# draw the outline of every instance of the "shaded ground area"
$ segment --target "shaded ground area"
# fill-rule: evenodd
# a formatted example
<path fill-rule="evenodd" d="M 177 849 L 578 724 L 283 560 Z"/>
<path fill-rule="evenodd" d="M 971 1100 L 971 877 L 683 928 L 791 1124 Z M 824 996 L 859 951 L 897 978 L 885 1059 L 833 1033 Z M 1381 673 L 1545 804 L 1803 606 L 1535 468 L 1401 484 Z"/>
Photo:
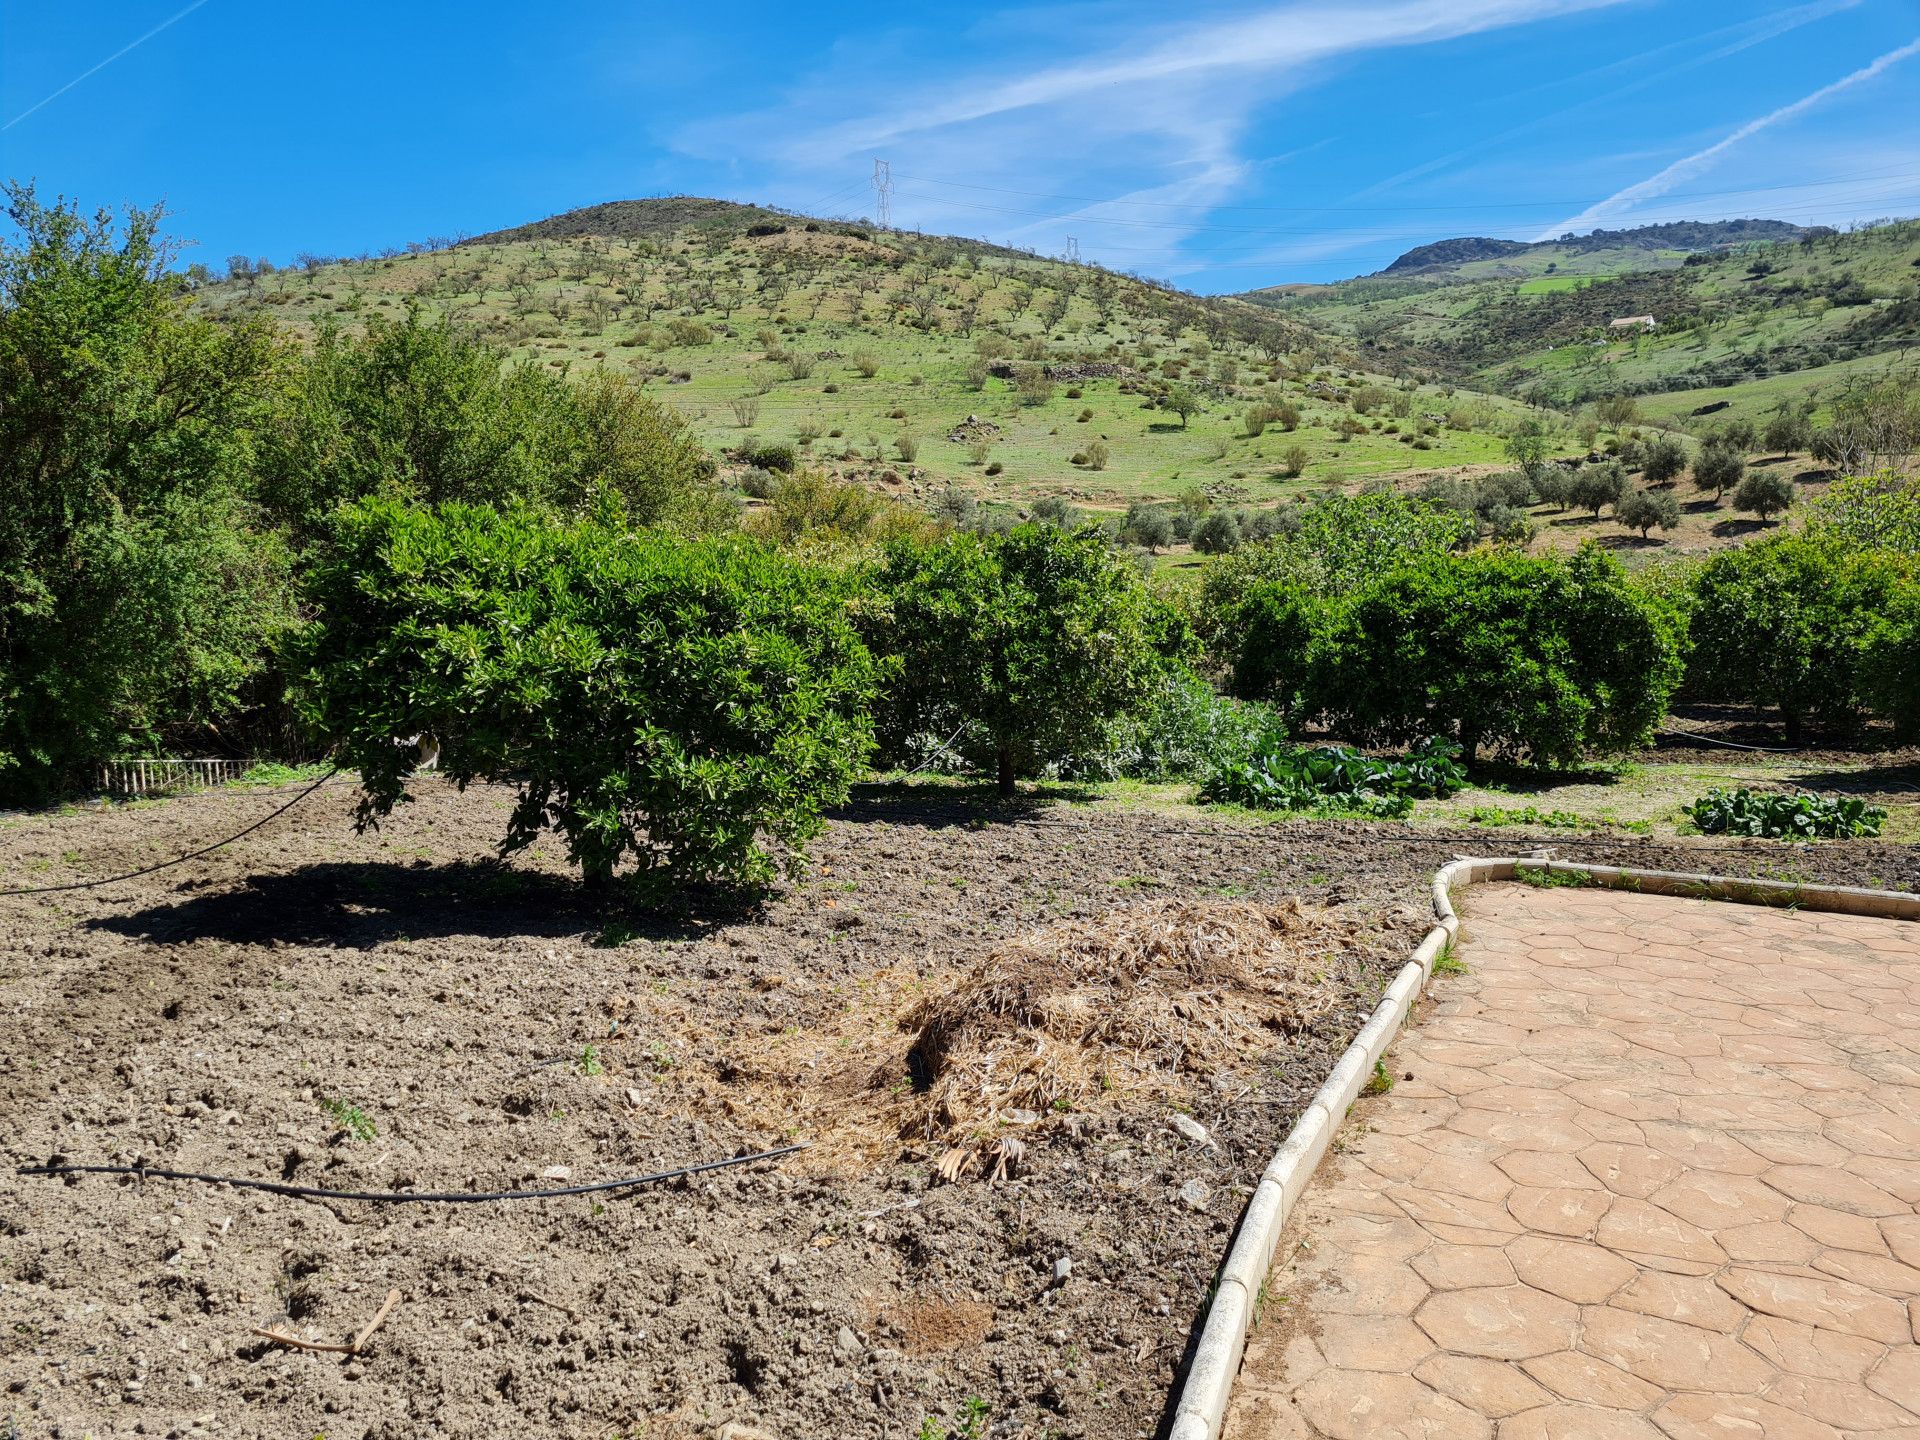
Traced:
<path fill-rule="evenodd" d="M 1920 924 L 1599 891 L 1501 886 L 1464 892 L 1463 977 L 1436 976 L 1433 1006 L 1387 1057 L 1398 1082 L 1389 1096 L 1363 1103 L 1284 1237 L 1228 1428 L 1230 1437 L 1462 1437 L 1696 1440 L 1745 1434 L 1815 1440 L 1920 1434 Z"/>
<path fill-rule="evenodd" d="M 662 920 L 589 907 L 552 849 L 492 864 L 511 794 L 432 784 L 379 835 L 353 835 L 350 786 L 337 780 L 289 815 L 227 850 L 122 886 L 0 901 L 0 1112 L 8 1116 L 5 1162 L 129 1160 L 346 1188 L 479 1188 L 589 1181 L 809 1139 L 816 1148 L 770 1171 L 735 1170 L 628 1196 L 451 1209 L 320 1204 L 198 1186 L 14 1178 L 0 1186 L 0 1413 L 29 1433 L 713 1435 L 730 1423 L 781 1435 L 914 1436 L 926 1420 L 957 1431 L 977 1398 L 980 1435 L 1152 1435 L 1245 1190 L 1425 922 L 1431 870 L 1485 837 L 1383 825 L 1202 821 L 1041 799 L 1005 809 L 953 788 L 870 789 L 828 828 L 805 877 L 757 909 L 708 905 Z M 1310 1025 L 1253 1029 L 1201 1069 L 954 1134 L 927 1127 L 900 1020 L 1014 937 L 1152 902 L 1297 901 L 1340 943 Z M 0 817 L 0 874 L 7 884 L 66 882 L 145 865 L 236 831 L 285 797 L 229 792 L 109 811 Z M 1708 853 L 1629 840 L 1591 854 L 1632 862 L 1920 885 L 1920 861 L 1903 846 L 1745 847 Z M 404 1298 L 362 1359 L 288 1353 L 248 1333 L 285 1316 L 299 1333 L 336 1341 L 364 1324 L 392 1285 Z M 1013 1138 L 1025 1151 L 1010 1180 L 938 1183 L 947 1149 Z"/>

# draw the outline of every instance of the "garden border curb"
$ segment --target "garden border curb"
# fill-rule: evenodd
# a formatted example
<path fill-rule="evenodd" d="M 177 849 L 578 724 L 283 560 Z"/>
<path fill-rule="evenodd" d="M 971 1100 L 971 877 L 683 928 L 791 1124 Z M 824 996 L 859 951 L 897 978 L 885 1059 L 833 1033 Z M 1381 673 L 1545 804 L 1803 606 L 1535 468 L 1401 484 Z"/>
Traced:
<path fill-rule="evenodd" d="M 1453 887 L 1512 879 L 1522 867 L 1578 878 L 1575 882 L 1655 894 L 1834 912 L 1920 922 L 1920 894 L 1560 861 L 1544 858 L 1461 858 L 1437 871 L 1430 886 L 1435 922 L 1273 1155 L 1245 1207 L 1231 1246 L 1219 1270 L 1205 1321 L 1181 1387 L 1166 1440 L 1219 1440 L 1259 1295 L 1287 1219 L 1315 1173 L 1345 1115 L 1419 998 L 1438 958 L 1454 943 L 1460 924 L 1450 899 Z"/>

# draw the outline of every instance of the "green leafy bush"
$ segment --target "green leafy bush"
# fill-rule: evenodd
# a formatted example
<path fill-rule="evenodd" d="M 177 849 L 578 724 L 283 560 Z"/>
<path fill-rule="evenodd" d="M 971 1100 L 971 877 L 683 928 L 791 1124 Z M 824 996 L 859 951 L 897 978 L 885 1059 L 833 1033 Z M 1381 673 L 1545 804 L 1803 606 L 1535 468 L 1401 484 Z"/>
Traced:
<path fill-rule="evenodd" d="M 1351 734 L 1393 741 L 1431 733 L 1455 734 L 1471 764 L 1483 748 L 1541 766 L 1572 765 L 1593 754 L 1616 753 L 1647 743 L 1681 674 L 1684 619 L 1657 597 L 1633 585 L 1616 559 L 1590 546 L 1565 559 L 1498 551 L 1429 555 L 1367 587 L 1327 623 L 1309 667 L 1310 703 Z"/>
<path fill-rule="evenodd" d="M 253 463 L 258 495 L 270 517 L 302 544 L 320 537 L 335 506 L 375 494 L 399 494 L 422 503 L 535 503 L 576 509 L 598 488 L 618 492 L 637 524 L 679 523 L 708 528 L 728 518 L 713 480 L 716 467 L 683 420 L 624 377 L 600 371 L 581 381 L 549 371 L 533 360 L 511 361 L 506 350 L 447 321 L 430 321 L 413 307 L 399 321 L 373 317 L 362 335 L 322 329 L 310 352 L 289 368 L 260 419 Z"/>
<path fill-rule="evenodd" d="M 1276 728 L 1276 716 L 1267 706 L 1243 702 L 1218 694 L 1210 684 L 1179 662 L 1168 662 L 1148 685 L 1137 706 L 1110 720 L 1096 744 L 1083 753 L 1061 758 L 1054 767 L 1063 778 L 1132 779 L 1163 780 L 1201 776 L 1217 766 L 1248 757 Z"/>
<path fill-rule="evenodd" d="M 305 641 L 306 705 L 315 723 L 362 778 L 361 823 L 371 823 L 408 797 L 415 734 L 439 739 L 441 769 L 457 782 L 504 779 L 521 787 L 502 850 L 516 851 L 556 828 L 592 887 L 604 886 L 625 859 L 651 880 L 765 883 L 785 856 L 819 828 L 822 807 L 841 801 L 870 751 L 877 666 L 850 623 L 851 582 L 738 537 L 693 542 L 628 528 L 613 501 L 576 523 L 459 504 L 429 510 L 378 498 L 347 509 L 312 590 L 322 618 Z"/>
<path fill-rule="evenodd" d="M 1800 744 L 1812 725 L 1846 734 L 1856 727 L 1863 712 L 1876 708 L 1899 725 L 1904 718 L 1899 696 L 1912 693 L 1911 669 L 1898 660 L 1901 628 L 1887 617 L 1910 613 L 1919 584 L 1914 559 L 1887 551 L 1859 549 L 1821 537 L 1788 534 L 1720 552 L 1702 565 L 1693 586 L 1692 647 L 1687 673 L 1689 692 L 1703 699 L 1778 707 L 1791 744 Z"/>
<path fill-rule="evenodd" d="M 277 536 L 257 534 L 246 494 L 250 457 L 244 425 L 278 361 L 279 344 L 262 321 L 217 323 L 192 315 L 157 232 L 158 212 L 84 218 L 70 205 L 41 206 L 30 187 L 6 187 L 11 237 L 0 244 L 0 802 L 42 801 L 83 777 L 92 763 L 176 737 L 204 744 L 202 725 L 237 714 L 278 636 L 293 624 L 286 549 Z"/>
<path fill-rule="evenodd" d="M 1716 787 L 1688 807 L 1691 820 L 1702 833 L 1789 839 L 1870 837 L 1879 835 L 1888 812 L 1857 797 L 1825 797 L 1809 794 L 1758 793 L 1743 787 L 1729 792 Z"/>
<path fill-rule="evenodd" d="M 988 741 L 1000 791 L 1012 794 L 1017 774 L 1033 774 L 1048 760 L 1097 748 L 1107 723 L 1141 705 L 1166 658 L 1182 656 L 1191 646 L 1185 624 L 1093 530 L 1070 532 L 1030 522 L 996 534 L 959 533 L 930 544 L 901 542 L 891 546 L 878 581 L 887 612 L 872 628 L 875 650 L 900 659 L 883 723 L 893 751 L 910 736 L 977 726 Z"/>
<path fill-rule="evenodd" d="M 1342 747 L 1310 748 L 1286 744 L 1275 736 L 1248 757 L 1217 765 L 1206 777 L 1199 792 L 1202 802 L 1238 804 L 1252 808 L 1341 811 L 1396 818 L 1409 814 L 1414 799 L 1448 796 L 1466 782 L 1458 745 L 1442 739 L 1425 740 L 1398 759 L 1373 757 Z"/>

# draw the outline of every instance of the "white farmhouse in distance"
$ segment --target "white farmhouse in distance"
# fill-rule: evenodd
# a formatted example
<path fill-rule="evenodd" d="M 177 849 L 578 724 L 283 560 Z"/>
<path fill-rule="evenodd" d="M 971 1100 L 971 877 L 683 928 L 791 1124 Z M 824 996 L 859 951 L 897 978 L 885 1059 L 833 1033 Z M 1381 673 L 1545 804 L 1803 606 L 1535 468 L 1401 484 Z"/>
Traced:
<path fill-rule="evenodd" d="M 1636 329 L 1650 331 L 1656 328 L 1655 316 L 1649 314 L 1612 319 L 1609 323 L 1609 329 L 1616 331 Z"/>

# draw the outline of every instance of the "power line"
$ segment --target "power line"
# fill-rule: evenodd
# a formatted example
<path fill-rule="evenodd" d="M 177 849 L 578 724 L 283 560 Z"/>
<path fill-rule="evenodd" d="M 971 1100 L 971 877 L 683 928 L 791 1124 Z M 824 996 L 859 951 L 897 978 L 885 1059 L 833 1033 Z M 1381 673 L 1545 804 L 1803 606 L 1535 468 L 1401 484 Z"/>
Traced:
<path fill-rule="evenodd" d="M 873 162 L 872 184 L 876 201 L 876 213 L 879 225 L 884 229 L 892 229 L 891 210 L 892 182 L 890 162 L 876 158 Z"/>

